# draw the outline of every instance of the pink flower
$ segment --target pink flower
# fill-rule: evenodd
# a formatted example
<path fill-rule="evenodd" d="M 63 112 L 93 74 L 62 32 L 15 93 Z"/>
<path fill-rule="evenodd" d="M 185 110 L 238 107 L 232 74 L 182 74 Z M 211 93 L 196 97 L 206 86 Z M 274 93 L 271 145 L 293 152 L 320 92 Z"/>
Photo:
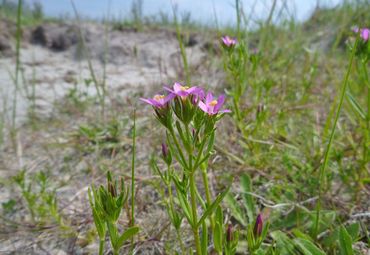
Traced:
<path fill-rule="evenodd" d="M 182 86 L 180 83 L 176 82 L 175 82 L 173 86 L 173 89 L 167 88 L 169 87 L 164 87 L 164 89 L 170 92 L 175 95 L 182 97 L 186 97 L 190 95 L 195 95 L 201 98 L 205 97 L 204 96 L 204 92 L 203 89 L 195 86 L 194 87 Z"/>
<path fill-rule="evenodd" d="M 224 45 L 228 47 L 232 47 L 236 45 L 237 44 L 237 40 L 234 38 L 232 38 L 228 36 L 225 36 L 221 37 L 221 39 Z"/>
<path fill-rule="evenodd" d="M 168 96 L 160 95 L 156 95 L 152 98 L 147 99 L 143 98 L 140 98 L 140 100 L 149 104 L 156 108 L 164 108 L 170 100 L 171 100 L 177 95 L 170 93 L 172 94 L 166 95 Z"/>
<path fill-rule="evenodd" d="M 352 30 L 356 33 L 360 33 L 360 36 L 365 42 L 369 40 L 370 34 L 370 29 L 368 28 L 364 28 L 358 29 L 360 28 L 355 28 Z"/>
<path fill-rule="evenodd" d="M 206 97 L 205 102 L 201 101 L 198 104 L 201 110 L 210 115 L 214 115 L 220 113 L 224 113 L 231 112 L 229 109 L 221 110 L 220 109 L 223 105 L 225 101 L 225 96 L 223 95 L 219 96 L 218 100 L 214 98 L 211 92 L 209 92 Z"/>

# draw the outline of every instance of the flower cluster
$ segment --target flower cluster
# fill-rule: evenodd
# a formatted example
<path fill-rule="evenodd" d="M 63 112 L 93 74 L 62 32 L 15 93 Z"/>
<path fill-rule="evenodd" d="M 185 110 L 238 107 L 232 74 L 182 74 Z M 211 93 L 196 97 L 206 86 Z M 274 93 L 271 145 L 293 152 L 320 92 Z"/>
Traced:
<path fill-rule="evenodd" d="M 357 36 L 359 36 L 359 39 L 355 54 L 361 58 L 364 62 L 367 62 L 370 58 L 370 29 L 368 28 L 359 28 L 357 27 L 353 29 L 353 32 L 356 33 Z M 354 42 L 355 40 L 353 37 L 352 40 L 352 44 L 350 44 L 350 46 L 353 50 L 354 46 Z"/>
<path fill-rule="evenodd" d="M 159 94 L 156 95 L 152 98 L 139 98 L 144 102 L 153 106 L 157 116 L 161 123 L 168 127 L 171 116 L 169 113 L 171 107 L 178 118 L 185 123 L 189 123 L 199 109 L 211 117 L 223 113 L 232 112 L 227 109 L 221 110 L 221 109 L 225 102 L 225 97 L 223 94 L 216 99 L 210 91 L 206 96 L 203 89 L 196 86 L 190 87 L 182 85 L 176 81 L 172 88 L 164 87 L 165 91 L 168 91 L 167 95 Z"/>
<path fill-rule="evenodd" d="M 237 44 L 237 40 L 234 38 L 232 38 L 226 35 L 226 36 L 221 37 L 222 42 L 224 47 L 228 48 L 232 48 L 233 47 Z"/>
<path fill-rule="evenodd" d="M 358 27 L 354 28 L 354 32 L 357 33 L 359 33 L 362 40 L 366 42 L 369 40 L 370 33 L 370 29 L 368 28 L 356 28 Z"/>

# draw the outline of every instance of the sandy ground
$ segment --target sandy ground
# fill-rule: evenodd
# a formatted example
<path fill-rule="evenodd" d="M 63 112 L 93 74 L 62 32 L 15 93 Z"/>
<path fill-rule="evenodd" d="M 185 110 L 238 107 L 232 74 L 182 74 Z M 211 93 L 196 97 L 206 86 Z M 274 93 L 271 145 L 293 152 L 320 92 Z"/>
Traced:
<path fill-rule="evenodd" d="M 40 41 L 32 42 L 34 36 L 34 30 L 29 31 L 31 39 L 22 42 L 21 55 L 21 65 L 22 71 L 20 85 L 20 91 L 17 97 L 17 121 L 20 125 L 27 117 L 33 84 L 35 84 L 37 112 L 45 115 L 52 111 L 52 104 L 66 95 L 68 91 L 77 85 L 78 89 L 92 95 L 96 92 L 93 85 L 86 88 L 84 80 L 91 79 L 91 73 L 88 67 L 88 59 L 91 59 L 93 68 L 99 82 L 103 82 L 103 63 L 106 62 L 106 82 L 107 90 L 121 95 L 136 87 L 146 87 L 155 84 L 165 84 L 172 78 L 176 77 L 181 68 L 181 62 L 179 49 L 175 33 L 163 30 L 138 32 L 132 31 L 112 31 L 105 32 L 105 26 L 89 24 L 81 29 L 86 33 L 85 43 L 89 51 L 84 51 L 77 42 L 60 51 L 46 45 L 40 45 Z M 0 57 L 0 81 L 1 87 L 0 94 L 3 101 L 0 105 L 0 111 L 11 112 L 14 91 L 15 57 L 13 53 L 10 57 Z M 195 66 L 200 64 L 205 53 L 200 42 L 186 49 L 190 64 Z M 71 25 L 59 25 L 60 34 L 53 32 L 55 26 L 45 27 L 44 36 L 57 41 L 62 40 L 64 31 L 75 27 Z M 75 32 L 74 36 L 78 36 L 78 31 Z"/>

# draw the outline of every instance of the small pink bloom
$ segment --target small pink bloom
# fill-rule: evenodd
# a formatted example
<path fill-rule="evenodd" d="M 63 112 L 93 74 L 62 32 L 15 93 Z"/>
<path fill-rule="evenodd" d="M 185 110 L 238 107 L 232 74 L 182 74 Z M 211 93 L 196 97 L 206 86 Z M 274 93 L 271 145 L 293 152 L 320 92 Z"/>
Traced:
<path fill-rule="evenodd" d="M 173 86 L 173 89 L 166 87 L 163 88 L 175 95 L 182 97 L 186 97 L 190 95 L 194 95 L 199 97 L 203 99 L 204 95 L 203 89 L 195 86 L 193 87 L 184 86 L 177 82 L 175 82 Z"/>
<path fill-rule="evenodd" d="M 160 95 L 156 95 L 152 98 L 144 99 L 146 98 L 140 98 L 140 100 L 149 104 L 156 108 L 162 108 L 166 106 L 168 102 L 176 96 L 177 95 L 170 93 L 172 94 L 166 95 L 168 96 Z"/>
<path fill-rule="evenodd" d="M 365 42 L 369 40 L 370 36 L 370 29 L 368 28 L 357 28 L 357 27 L 352 30 L 356 33 L 360 33 L 360 36 Z"/>
<path fill-rule="evenodd" d="M 232 38 L 228 36 L 225 36 L 221 37 L 221 39 L 224 45 L 228 47 L 232 47 L 236 45 L 237 44 L 237 40 L 234 38 Z"/>
<path fill-rule="evenodd" d="M 201 101 L 198 104 L 201 110 L 210 115 L 214 115 L 220 113 L 224 113 L 231 112 L 231 111 L 227 109 L 223 110 L 220 110 L 223 105 L 225 101 L 225 96 L 223 95 L 219 96 L 218 100 L 214 98 L 211 92 L 209 92 L 206 97 L 205 102 Z"/>

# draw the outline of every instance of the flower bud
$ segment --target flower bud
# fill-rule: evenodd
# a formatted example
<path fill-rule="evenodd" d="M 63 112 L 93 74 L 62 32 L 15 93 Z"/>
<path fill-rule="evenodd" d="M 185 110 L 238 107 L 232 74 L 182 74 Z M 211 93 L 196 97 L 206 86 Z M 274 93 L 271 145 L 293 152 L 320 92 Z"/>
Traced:
<path fill-rule="evenodd" d="M 111 182 L 109 180 L 108 185 L 108 189 L 109 193 L 113 196 L 111 197 L 116 197 L 117 195 L 117 193 L 115 185 Z"/>
<path fill-rule="evenodd" d="M 172 161 L 172 157 L 170 151 L 168 149 L 167 145 L 164 143 L 162 143 L 162 155 L 163 159 L 167 165 L 171 165 Z"/>
<path fill-rule="evenodd" d="M 233 228 L 231 224 L 229 224 L 226 231 L 226 239 L 228 243 L 231 243 L 233 240 Z"/>
<path fill-rule="evenodd" d="M 263 221 L 262 216 L 261 214 L 257 214 L 259 215 L 257 216 L 253 232 L 255 238 L 256 237 L 260 237 L 262 233 L 263 227 Z"/>

